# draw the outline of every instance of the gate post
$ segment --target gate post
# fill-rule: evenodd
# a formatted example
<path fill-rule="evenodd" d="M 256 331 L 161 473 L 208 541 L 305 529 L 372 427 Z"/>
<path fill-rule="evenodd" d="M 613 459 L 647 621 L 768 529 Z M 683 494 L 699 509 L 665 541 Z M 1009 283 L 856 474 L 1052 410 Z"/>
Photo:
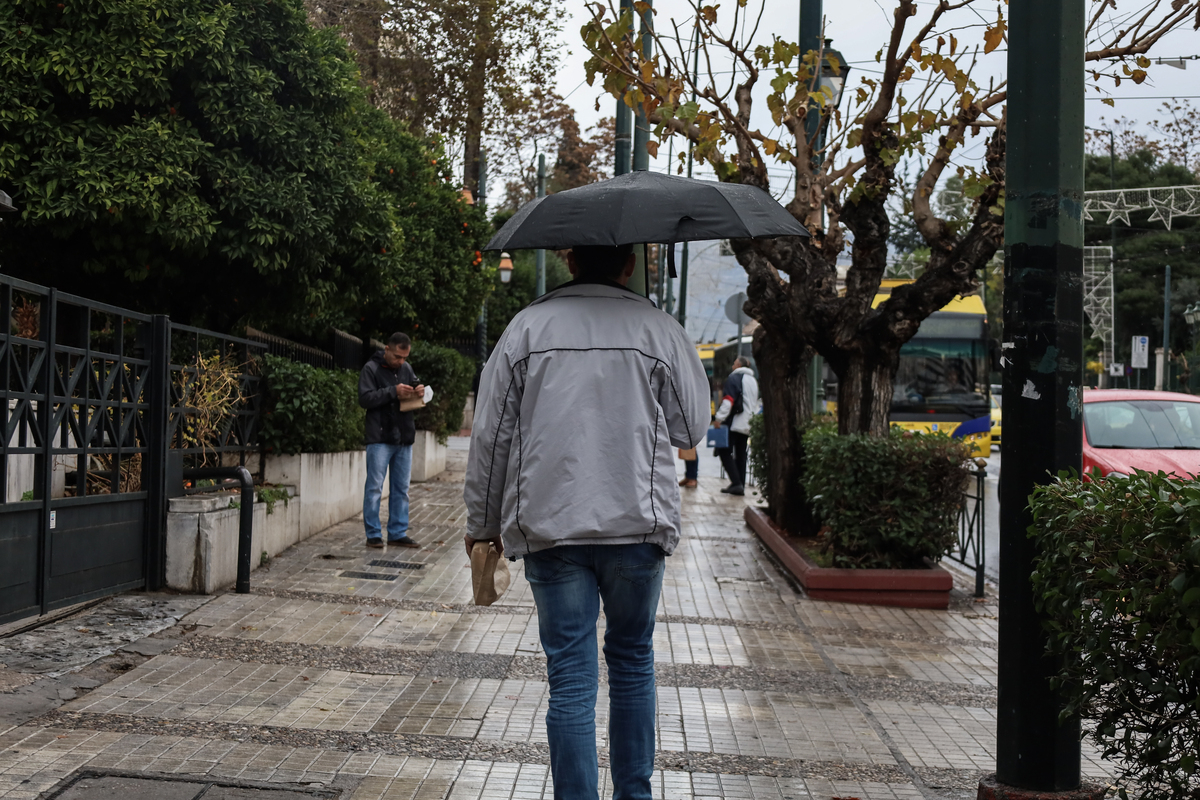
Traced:
<path fill-rule="evenodd" d="M 154 590 L 161 589 L 165 584 L 165 544 L 167 521 L 167 453 L 169 445 L 167 434 L 170 400 L 169 381 L 170 359 L 170 321 L 166 315 L 153 315 L 148 349 L 149 373 L 147 378 L 148 410 L 145 422 L 146 440 L 146 456 L 143 462 L 142 484 L 147 492 L 145 528 L 146 578 L 147 588 Z"/>
<path fill-rule="evenodd" d="M 45 347 L 41 375 L 42 390 L 39 404 L 38 425 L 40 432 L 42 455 L 37 459 L 34 486 L 35 496 L 42 502 L 41 528 L 39 538 L 39 557 L 40 571 L 38 586 L 39 613 L 45 615 L 48 610 L 48 589 L 52 563 L 51 531 L 54 458 L 53 454 L 55 426 L 54 421 L 54 393 L 56 362 L 57 290 L 51 287 L 45 296 L 41 312 L 40 328 Z"/>

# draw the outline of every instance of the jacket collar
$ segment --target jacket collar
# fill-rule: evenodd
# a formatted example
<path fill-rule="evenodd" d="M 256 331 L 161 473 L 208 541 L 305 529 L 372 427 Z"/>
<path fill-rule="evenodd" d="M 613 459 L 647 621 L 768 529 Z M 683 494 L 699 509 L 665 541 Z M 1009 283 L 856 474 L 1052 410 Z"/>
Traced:
<path fill-rule="evenodd" d="M 649 305 L 653 307 L 653 303 L 647 298 L 626 287 L 611 281 L 580 281 L 576 280 L 567 283 L 531 302 L 530 307 L 554 299 L 569 297 L 586 297 L 611 298 L 634 301 Z"/>

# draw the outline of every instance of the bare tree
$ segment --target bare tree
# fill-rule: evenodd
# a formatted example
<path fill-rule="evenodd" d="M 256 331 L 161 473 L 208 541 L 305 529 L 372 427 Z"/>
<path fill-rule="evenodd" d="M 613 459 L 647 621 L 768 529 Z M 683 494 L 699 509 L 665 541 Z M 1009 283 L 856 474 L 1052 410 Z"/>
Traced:
<path fill-rule="evenodd" d="M 811 231 L 811 239 L 736 241 L 733 248 L 748 277 L 747 313 L 760 323 L 753 348 L 762 373 L 766 432 L 770 448 L 769 504 L 781 525 L 797 528 L 806 523 L 805 502 L 798 485 L 803 453 L 799 432 L 813 414 L 806 376 L 814 353 L 821 353 L 838 376 L 838 431 L 882 435 L 886 430 L 899 351 L 924 319 L 957 295 L 976 291 L 979 273 L 1002 244 L 1007 83 L 1002 78 L 983 79 L 984 65 L 1008 38 L 1005 8 L 979 0 L 942 0 L 935 5 L 893 0 L 891 33 L 876 55 L 873 73 L 846 90 L 845 111 L 833 108 L 831 88 L 819 86 L 817 66 L 828 56 L 775 36 L 761 44 L 757 39 L 765 3 L 752 12 L 744 0 L 723 7 L 692 1 L 692 19 L 656 25 L 654 56 L 643 60 L 631 34 L 632 14 L 621 16 L 610 1 L 593 5 L 594 19 L 583 31 L 590 79 L 600 76 L 607 91 L 633 105 L 644 102 L 659 138 L 679 134 L 695 142 L 695 154 L 721 177 L 770 190 L 769 162 L 787 166 L 792 188 L 785 207 Z M 1200 25 L 1200 0 L 1155 0 L 1128 14 L 1112 0 L 1094 0 L 1088 24 L 1088 67 L 1098 91 L 1102 82 L 1144 81 L 1150 62 L 1144 55 L 1167 33 L 1186 24 Z M 889 196 L 897 190 L 896 163 L 915 156 L 923 161 L 908 202 L 915 226 L 930 251 L 928 266 L 915 282 L 896 288 L 878 308 L 871 307 L 888 261 Z M 944 220 L 933 205 L 934 190 L 945 174 L 960 176 L 970 205 L 966 221 Z M 987 143 L 982 159 L 959 158 L 963 145 L 975 136 Z M 842 287 L 837 279 L 836 258 L 848 248 L 851 262 Z M 700 79 L 691 78 L 692 36 L 698 32 Z M 757 125 L 761 103 L 770 114 L 771 126 Z M 825 74 L 839 75 L 842 67 L 832 57 Z"/>
<path fill-rule="evenodd" d="M 475 190 L 478 183 L 479 152 L 485 136 L 502 136 L 531 112 L 532 97 L 553 85 L 560 47 L 558 39 L 566 9 L 556 4 L 521 0 L 304 0 L 314 26 L 337 28 L 353 50 L 372 103 L 421 134 L 439 135 L 462 145 L 464 184 Z"/>

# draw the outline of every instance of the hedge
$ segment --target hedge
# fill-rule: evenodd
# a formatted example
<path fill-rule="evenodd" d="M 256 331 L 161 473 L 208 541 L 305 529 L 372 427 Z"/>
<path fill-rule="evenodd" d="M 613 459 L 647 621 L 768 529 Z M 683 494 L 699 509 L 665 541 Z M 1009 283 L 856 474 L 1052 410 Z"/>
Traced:
<path fill-rule="evenodd" d="M 461 430 L 466 399 L 471 389 L 475 372 L 475 361 L 451 348 L 439 346 L 423 342 L 413 342 L 409 362 L 420 381 L 434 389 L 434 397 L 431 404 L 415 413 L 416 428 L 436 433 L 440 443 L 445 444 L 448 436 L 456 434 Z"/>
<path fill-rule="evenodd" d="M 886 436 L 840 435 L 823 425 L 804 434 L 806 463 L 802 483 L 823 529 L 823 552 L 830 554 L 834 567 L 857 568 L 923 568 L 925 559 L 937 560 L 955 544 L 969 450 L 961 441 L 941 434 L 914 434 L 894 429 Z"/>
<path fill-rule="evenodd" d="M 1200 560 L 1200 482 L 1138 471 L 1128 477 L 1111 476 L 1089 483 L 1063 473 L 1051 484 L 1036 489 L 1030 500 L 1034 523 L 1028 530 L 1039 546 L 1032 579 L 1036 605 L 1046 617 L 1052 655 L 1063 661 L 1062 674 L 1054 682 L 1067 699 L 1066 713 L 1091 721 L 1089 734 L 1107 758 L 1119 762 L 1125 779 L 1139 785 L 1137 795 L 1166 798 L 1200 798 Z"/>
<path fill-rule="evenodd" d="M 262 361 L 262 372 L 266 389 L 260 440 L 268 453 L 294 454 L 304 452 L 336 452 L 363 448 L 365 412 L 357 403 L 358 374 L 348 370 L 327 370 L 266 354 Z"/>

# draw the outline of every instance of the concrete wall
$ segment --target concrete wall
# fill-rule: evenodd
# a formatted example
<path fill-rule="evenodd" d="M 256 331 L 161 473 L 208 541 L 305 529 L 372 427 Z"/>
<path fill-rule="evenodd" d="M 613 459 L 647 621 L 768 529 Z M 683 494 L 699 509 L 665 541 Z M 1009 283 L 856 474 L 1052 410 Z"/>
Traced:
<path fill-rule="evenodd" d="M 438 475 L 446 470 L 447 447 L 438 443 L 436 434 L 428 431 L 417 430 L 413 447 L 411 477 L 411 482 L 422 482 L 434 479 Z"/>
<path fill-rule="evenodd" d="M 293 495 L 287 506 L 278 501 L 273 514 L 267 515 L 265 503 L 254 503 L 252 566 L 258 568 L 264 550 L 270 558 L 318 532 L 361 513 L 366 471 L 364 450 L 338 453 L 268 457 L 262 470 L 266 483 L 288 487 Z M 235 582 L 240 509 L 228 507 L 231 500 L 240 500 L 240 494 L 213 496 L 200 495 L 171 499 L 168 517 L 167 544 L 167 585 L 176 590 L 209 594 Z M 413 480 L 429 480 L 445 469 L 446 447 L 437 444 L 435 435 L 419 431 L 414 451 Z M 390 489 L 385 480 L 383 495 L 385 503 Z M 247 465 L 254 471 L 259 465 L 254 462 Z"/>
<path fill-rule="evenodd" d="M 302 539 L 361 513 L 366 473 L 364 450 L 335 453 L 318 453 L 267 457 L 263 473 L 265 483 L 295 487 L 303 508 L 300 524 L 300 538 Z M 385 499 L 390 492 L 386 480 L 382 491 Z"/>

